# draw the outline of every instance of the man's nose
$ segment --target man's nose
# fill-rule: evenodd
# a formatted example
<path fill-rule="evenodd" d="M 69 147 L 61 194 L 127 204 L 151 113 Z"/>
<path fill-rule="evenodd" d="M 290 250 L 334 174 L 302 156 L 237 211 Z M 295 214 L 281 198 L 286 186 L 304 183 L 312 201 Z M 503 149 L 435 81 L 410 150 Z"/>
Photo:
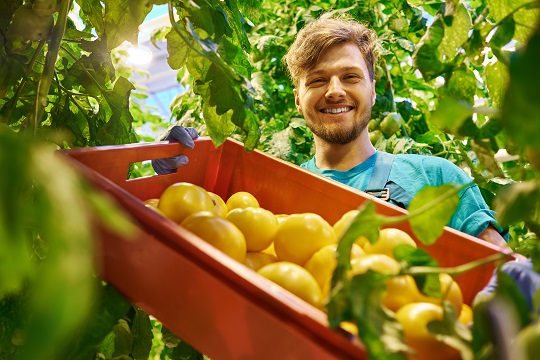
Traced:
<path fill-rule="evenodd" d="M 341 82 L 339 78 L 337 77 L 331 77 L 329 81 L 327 91 L 325 96 L 329 99 L 335 100 L 337 99 L 345 96 L 345 92 Z"/>

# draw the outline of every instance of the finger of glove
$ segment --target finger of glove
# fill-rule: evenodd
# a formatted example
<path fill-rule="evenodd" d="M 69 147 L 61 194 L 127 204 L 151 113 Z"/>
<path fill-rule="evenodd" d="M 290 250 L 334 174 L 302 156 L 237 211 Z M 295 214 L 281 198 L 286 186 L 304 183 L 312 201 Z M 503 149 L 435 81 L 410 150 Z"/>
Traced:
<path fill-rule="evenodd" d="M 157 174 L 167 174 L 175 172 L 177 168 L 178 168 L 188 163 L 189 160 L 187 156 L 183 155 L 177 155 L 177 156 L 166 158 L 155 160 L 152 161 L 152 165 Z"/>
<path fill-rule="evenodd" d="M 192 128 L 184 128 L 180 126 L 174 126 L 171 130 L 169 134 L 165 138 L 165 140 L 172 140 L 178 142 L 184 146 L 190 149 L 194 148 L 194 139 L 198 138 L 198 134 L 196 130 Z"/>

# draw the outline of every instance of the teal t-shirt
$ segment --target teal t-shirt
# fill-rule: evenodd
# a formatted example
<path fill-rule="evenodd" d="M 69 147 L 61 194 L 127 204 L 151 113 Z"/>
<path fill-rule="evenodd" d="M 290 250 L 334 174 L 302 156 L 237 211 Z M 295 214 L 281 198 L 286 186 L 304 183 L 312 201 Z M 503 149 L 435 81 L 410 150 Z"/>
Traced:
<path fill-rule="evenodd" d="M 472 180 L 464 171 L 448 160 L 435 156 L 429 156 L 409 154 L 396 154 L 388 179 L 398 185 L 413 197 L 424 187 L 428 185 L 436 187 L 447 183 L 462 184 L 469 184 Z M 507 236 L 495 219 L 494 212 L 489 209 L 483 198 L 477 185 L 473 185 L 460 192 L 460 202 L 456 211 L 448 224 L 452 228 L 477 237 L 491 224 L 506 238 Z M 328 170 L 321 170 L 316 167 L 314 157 L 300 166 L 357 189 L 366 191 L 378 153 L 378 151 L 368 159 L 362 163 L 346 171 Z"/>

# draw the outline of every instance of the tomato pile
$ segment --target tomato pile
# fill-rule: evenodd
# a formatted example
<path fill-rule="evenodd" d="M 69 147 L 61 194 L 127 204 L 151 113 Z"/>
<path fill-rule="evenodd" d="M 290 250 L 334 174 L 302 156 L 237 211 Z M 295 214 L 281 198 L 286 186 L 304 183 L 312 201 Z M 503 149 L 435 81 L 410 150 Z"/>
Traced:
<path fill-rule="evenodd" d="M 346 213 L 333 225 L 316 213 L 276 214 L 261 207 L 257 199 L 248 192 L 238 192 L 231 195 L 226 201 L 218 195 L 191 183 L 179 182 L 169 186 L 158 199 L 145 200 L 146 205 L 163 214 L 234 259 L 240 262 L 314 306 L 324 311 L 330 292 L 332 275 L 337 265 L 337 243 L 359 211 L 353 210 Z M 381 303 L 388 309 L 393 312 L 403 328 L 406 343 L 417 352 L 417 356 L 410 359 L 429 359 L 435 354 L 441 359 L 459 359 L 459 352 L 435 338 L 426 328 L 430 321 L 443 319 L 442 300 L 454 305 L 460 322 L 468 325 L 472 320 L 471 309 L 463 300 L 461 289 L 450 275 L 443 273 L 439 275 L 442 297 L 430 297 L 421 292 L 412 276 L 401 272 L 401 265 L 394 257 L 394 248 L 403 244 L 416 248 L 416 242 L 405 232 L 396 228 L 385 228 L 380 230 L 378 240 L 373 244 L 363 237 L 356 239 L 351 252 L 349 276 L 363 274 L 370 270 L 386 275 L 386 292 Z M 348 331 L 355 332 L 354 324 L 343 324 Z"/>

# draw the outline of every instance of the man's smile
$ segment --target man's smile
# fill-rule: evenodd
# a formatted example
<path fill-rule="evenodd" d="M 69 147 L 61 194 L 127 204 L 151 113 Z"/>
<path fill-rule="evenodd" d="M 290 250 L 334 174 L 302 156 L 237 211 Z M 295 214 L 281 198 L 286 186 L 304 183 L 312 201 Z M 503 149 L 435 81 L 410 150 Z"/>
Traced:
<path fill-rule="evenodd" d="M 347 112 L 353 109 L 353 107 L 347 106 L 342 106 L 344 107 L 332 108 L 326 108 L 319 110 L 323 113 L 336 114 Z"/>

